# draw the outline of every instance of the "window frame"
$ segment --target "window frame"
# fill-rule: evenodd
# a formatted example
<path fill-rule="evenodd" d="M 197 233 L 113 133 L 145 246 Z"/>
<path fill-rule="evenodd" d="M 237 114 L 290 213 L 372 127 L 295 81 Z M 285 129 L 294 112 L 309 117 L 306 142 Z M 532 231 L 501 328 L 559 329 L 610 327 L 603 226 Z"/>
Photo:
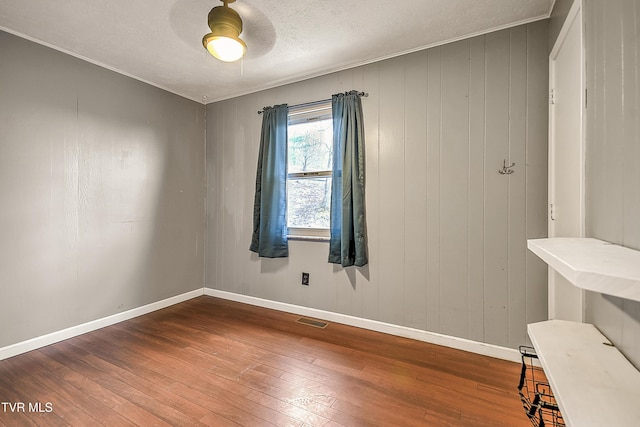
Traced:
<path fill-rule="evenodd" d="M 333 132 L 332 104 L 330 99 L 306 104 L 296 107 L 290 107 L 288 115 L 288 128 L 293 125 L 323 120 L 329 120 Z M 288 238 L 292 240 L 330 241 L 330 225 L 326 228 L 294 227 L 287 227 Z M 289 185 L 289 181 L 295 179 L 305 179 L 322 177 L 333 178 L 333 170 L 329 170 L 298 172 L 289 172 L 289 157 L 287 157 L 287 192 Z M 289 199 L 287 199 L 287 217 L 289 213 Z"/>

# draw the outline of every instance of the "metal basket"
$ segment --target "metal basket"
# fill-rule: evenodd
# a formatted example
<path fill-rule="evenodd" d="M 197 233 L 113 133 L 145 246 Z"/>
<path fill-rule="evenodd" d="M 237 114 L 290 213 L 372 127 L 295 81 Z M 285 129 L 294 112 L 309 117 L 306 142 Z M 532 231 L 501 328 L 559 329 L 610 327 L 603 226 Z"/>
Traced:
<path fill-rule="evenodd" d="M 538 357 L 534 348 L 526 346 L 520 346 L 519 349 L 522 360 L 522 364 L 520 380 L 518 388 L 522 404 L 526 414 L 532 424 L 537 427 L 554 426 L 566 426 L 542 368 L 533 363 Z"/>

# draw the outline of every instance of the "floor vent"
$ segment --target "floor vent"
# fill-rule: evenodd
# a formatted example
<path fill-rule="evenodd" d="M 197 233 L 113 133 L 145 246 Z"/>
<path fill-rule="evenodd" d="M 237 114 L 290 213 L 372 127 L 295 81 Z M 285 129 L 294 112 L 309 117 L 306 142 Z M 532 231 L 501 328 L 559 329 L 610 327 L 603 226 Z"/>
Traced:
<path fill-rule="evenodd" d="M 300 318 L 295 322 L 310 326 L 323 329 L 327 327 L 329 323 L 321 321 L 307 318 Z"/>

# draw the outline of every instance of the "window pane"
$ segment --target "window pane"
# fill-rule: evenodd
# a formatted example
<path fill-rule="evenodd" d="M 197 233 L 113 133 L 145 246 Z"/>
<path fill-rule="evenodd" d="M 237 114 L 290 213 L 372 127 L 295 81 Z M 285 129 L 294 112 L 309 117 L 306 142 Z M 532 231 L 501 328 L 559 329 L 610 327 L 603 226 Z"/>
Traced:
<path fill-rule="evenodd" d="M 288 130 L 288 173 L 326 171 L 332 169 L 333 140 L 331 120 L 319 120 L 310 122 L 289 125 Z"/>
<path fill-rule="evenodd" d="M 289 179 L 287 182 L 288 200 L 288 227 L 303 228 L 329 228 L 330 203 L 331 191 L 331 177 L 314 177 L 308 178 Z"/>

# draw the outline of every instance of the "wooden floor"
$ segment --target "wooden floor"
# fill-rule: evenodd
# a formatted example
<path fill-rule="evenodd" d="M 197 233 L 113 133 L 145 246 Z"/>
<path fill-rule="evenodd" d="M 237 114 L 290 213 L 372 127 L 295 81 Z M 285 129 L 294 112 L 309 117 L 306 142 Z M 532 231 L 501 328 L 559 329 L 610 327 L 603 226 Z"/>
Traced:
<path fill-rule="evenodd" d="M 204 296 L 165 309 L 0 362 L 0 402 L 11 403 L 0 406 L 0 425 L 147 426 L 234 426 L 238 425 L 267 426 L 528 426 L 516 389 L 519 377 L 519 364 L 337 324 L 321 329 L 296 323 L 298 316 Z M 25 411 L 11 413 L 18 403 L 25 403 Z"/>

